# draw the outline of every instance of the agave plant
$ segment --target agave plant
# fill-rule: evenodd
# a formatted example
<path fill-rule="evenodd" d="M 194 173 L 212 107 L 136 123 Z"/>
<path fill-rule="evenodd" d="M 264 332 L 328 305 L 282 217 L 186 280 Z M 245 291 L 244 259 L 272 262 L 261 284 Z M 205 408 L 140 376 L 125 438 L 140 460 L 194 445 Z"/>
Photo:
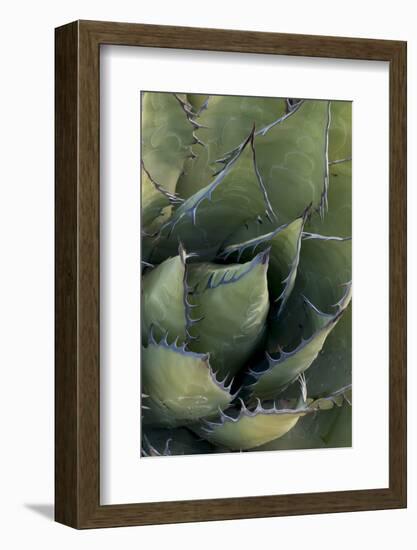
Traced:
<path fill-rule="evenodd" d="M 142 163 L 141 167 L 142 255 L 142 456 L 234 451 L 291 449 L 351 446 L 351 106 L 350 102 L 146 92 L 142 94 Z"/>

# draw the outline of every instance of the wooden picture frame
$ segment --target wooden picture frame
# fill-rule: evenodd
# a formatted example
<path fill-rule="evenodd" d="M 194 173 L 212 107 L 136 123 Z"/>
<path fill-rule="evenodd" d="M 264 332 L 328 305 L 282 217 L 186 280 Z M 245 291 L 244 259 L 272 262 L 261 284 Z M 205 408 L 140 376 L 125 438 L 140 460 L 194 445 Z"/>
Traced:
<path fill-rule="evenodd" d="M 56 29 L 56 329 L 55 414 L 56 484 L 55 517 L 57 521 L 75 528 L 92 528 L 263 517 L 400 508 L 406 505 L 406 42 L 394 41 L 238 31 L 86 21 L 77 21 Z M 105 44 L 314 57 L 384 61 L 389 62 L 390 108 L 389 225 L 390 231 L 389 260 L 389 488 L 305 494 L 114 505 L 100 505 L 99 490 L 100 401 L 99 308 L 99 64 L 100 46 Z"/>

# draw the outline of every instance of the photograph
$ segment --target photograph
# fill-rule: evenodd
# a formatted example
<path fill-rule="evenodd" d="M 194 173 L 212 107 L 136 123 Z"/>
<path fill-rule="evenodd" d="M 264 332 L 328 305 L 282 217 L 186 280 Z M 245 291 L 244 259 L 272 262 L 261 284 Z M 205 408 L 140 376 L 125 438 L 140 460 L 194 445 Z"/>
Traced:
<path fill-rule="evenodd" d="M 140 402 L 141 442 L 140 457 L 257 451 L 301 450 L 352 447 L 352 101 L 279 97 L 266 97 L 219 95 L 139 90 L 141 142 L 139 179 L 141 192 L 141 389 Z"/>
<path fill-rule="evenodd" d="M 342 8 L 329 0 L 301 0 L 293 5 L 259 0 L 247 7 L 236 0 L 215 0 L 203 5 L 184 0 L 147 2 L 75 0 L 44 4 L 22 0 L 3 3 L 1 112 L 2 145 L 2 251 L 1 341 L 2 492 L 0 549 L 85 550 L 215 550 L 253 550 L 261 546 L 334 546 L 339 550 L 393 550 L 416 538 L 417 490 L 417 337 L 417 162 L 417 32 L 411 3 L 350 2 Z"/>

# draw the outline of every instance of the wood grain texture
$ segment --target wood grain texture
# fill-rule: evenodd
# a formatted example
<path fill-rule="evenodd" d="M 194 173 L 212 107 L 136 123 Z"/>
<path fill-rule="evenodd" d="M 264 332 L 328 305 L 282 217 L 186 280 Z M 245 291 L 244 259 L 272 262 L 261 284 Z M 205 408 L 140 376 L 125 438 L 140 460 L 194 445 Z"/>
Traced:
<path fill-rule="evenodd" d="M 76 528 L 89 528 L 183 522 L 397 508 L 406 507 L 406 46 L 405 42 L 344 38 L 116 23 L 79 21 L 56 29 L 56 520 Z M 99 311 L 100 295 L 99 266 L 99 171 L 100 167 L 99 150 L 99 53 L 101 44 L 110 44 L 203 50 L 389 61 L 390 65 L 390 397 L 389 488 L 384 489 L 322 493 L 120 505 L 100 505 L 99 489 L 100 403 Z"/>
<path fill-rule="evenodd" d="M 390 415 L 389 420 L 390 446 L 389 457 L 390 487 L 406 505 L 407 479 L 407 430 L 406 426 L 407 400 L 406 368 L 407 364 L 407 200 L 407 90 L 407 56 L 406 43 L 395 49 L 390 62 L 390 149 L 389 227 L 389 344 L 390 348 L 389 369 L 390 388 L 389 403 Z"/>
<path fill-rule="evenodd" d="M 77 525 L 78 481 L 77 449 L 79 445 L 77 426 L 78 397 L 77 386 L 78 375 L 77 357 L 78 353 L 77 326 L 77 252 L 78 231 L 77 222 L 78 149 L 77 124 L 78 99 L 77 23 L 66 26 L 65 32 L 56 32 L 55 73 L 55 171 L 56 175 L 55 188 L 55 516 L 56 520 L 69 525 Z"/>

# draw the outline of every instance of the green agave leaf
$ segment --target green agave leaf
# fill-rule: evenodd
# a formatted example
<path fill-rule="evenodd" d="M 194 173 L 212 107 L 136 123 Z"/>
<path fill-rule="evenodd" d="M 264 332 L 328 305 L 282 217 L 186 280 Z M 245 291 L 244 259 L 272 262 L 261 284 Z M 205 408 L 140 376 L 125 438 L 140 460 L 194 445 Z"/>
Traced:
<path fill-rule="evenodd" d="M 318 212 L 313 213 L 311 218 L 306 225 L 306 232 L 317 233 L 326 236 L 351 237 L 352 233 L 352 160 L 330 163 L 329 168 L 328 211 L 321 217 Z"/>
<path fill-rule="evenodd" d="M 282 116 L 285 112 L 285 103 L 284 99 L 234 96 L 209 96 L 206 108 L 200 113 L 196 121 L 202 126 L 194 132 L 198 138 L 199 142 L 193 146 L 193 157 L 187 160 L 182 174 L 178 183 L 178 190 L 181 196 L 188 198 L 210 183 L 221 166 L 216 162 L 241 144 L 250 132 L 252 127 L 261 128 Z M 199 96 L 192 96 L 191 102 L 197 107 L 196 98 Z"/>
<path fill-rule="evenodd" d="M 297 287 L 290 297 L 283 314 L 279 317 L 270 316 L 268 327 L 267 350 L 270 354 L 280 353 L 281 350 L 287 350 L 296 349 L 302 342 L 311 338 L 315 333 L 321 329 L 332 319 L 334 314 L 326 314 L 317 309 L 305 296 L 297 293 Z"/>
<path fill-rule="evenodd" d="M 255 449 L 261 451 L 278 450 L 288 450 L 322 448 L 352 447 L 352 430 L 351 415 L 352 409 L 346 401 L 341 407 L 334 407 L 328 410 L 321 410 L 313 414 L 302 417 L 293 429 L 288 432 L 282 437 L 269 442 Z"/>
<path fill-rule="evenodd" d="M 141 203 L 142 227 L 146 230 L 149 225 L 159 216 L 161 215 L 162 209 L 170 205 L 168 197 L 158 190 L 144 169 L 142 169 L 141 189 L 142 193 Z"/>
<path fill-rule="evenodd" d="M 314 399 L 335 394 L 341 388 L 345 388 L 350 386 L 352 381 L 351 368 L 352 361 L 351 357 L 352 351 L 352 334 L 351 305 L 344 304 L 345 311 L 337 325 L 329 335 L 322 349 L 311 366 L 305 373 L 305 378 L 309 396 Z M 310 321 L 310 327 L 307 332 L 311 334 L 331 317 L 328 315 L 322 315 L 321 317 L 312 310 L 310 313 L 310 320 L 307 316 L 306 326 Z M 293 399 L 297 397 L 299 393 L 298 383 L 294 383 L 280 393 L 280 399 Z M 313 317 L 316 317 L 316 323 L 311 322 Z M 346 297 L 348 300 L 349 294 L 347 290 Z"/>
<path fill-rule="evenodd" d="M 314 237 L 310 236 L 302 241 L 300 262 L 298 267 L 296 285 L 281 316 L 270 320 L 267 347 L 268 351 L 266 364 L 256 365 L 249 370 L 249 379 L 245 380 L 246 392 L 250 391 L 251 398 L 258 397 L 265 399 L 273 398 L 299 375 L 308 369 L 318 357 L 327 339 L 342 317 L 351 300 L 351 284 L 345 284 L 350 278 L 351 241 L 323 239 L 319 236 Z M 344 353 L 345 349 L 340 349 L 338 353 Z"/>
<path fill-rule="evenodd" d="M 342 318 L 328 337 L 322 350 L 306 374 L 306 379 L 309 395 L 316 398 L 319 396 L 328 395 L 336 391 L 336 389 L 351 384 L 352 376 L 352 306 L 348 306 Z"/>
<path fill-rule="evenodd" d="M 241 451 L 256 448 L 270 441 L 281 437 L 291 430 L 297 424 L 298 420 L 309 411 L 306 407 L 295 409 L 278 409 L 274 407 L 264 409 L 260 402 L 255 410 L 248 410 L 242 400 L 240 411 L 234 410 L 228 410 L 221 413 L 216 421 L 205 421 L 197 430 L 209 441 L 218 446 L 235 451 Z"/>
<path fill-rule="evenodd" d="M 187 100 L 190 105 L 191 105 L 194 112 L 197 116 L 201 114 L 201 113 L 207 106 L 209 98 L 209 96 L 205 94 L 187 94 Z"/>
<path fill-rule="evenodd" d="M 330 123 L 329 134 L 329 159 L 330 163 L 334 161 L 350 158 L 352 157 L 352 102 L 348 101 L 332 101 L 331 104 Z"/>
<path fill-rule="evenodd" d="M 291 351 L 285 351 L 281 349 L 277 357 L 267 353 L 267 360 L 268 366 L 266 370 L 256 371 L 251 369 L 250 373 L 256 381 L 250 387 L 252 398 L 270 399 L 275 397 L 281 389 L 297 378 L 296 377 L 308 369 L 317 357 L 322 348 L 328 336 L 339 321 L 343 311 L 330 318 L 324 326 L 318 330 L 307 340 L 302 339 L 301 343 L 297 347 Z"/>
<path fill-rule="evenodd" d="M 186 428 L 154 428 L 146 426 L 142 439 L 142 456 L 168 456 L 181 455 L 204 454 L 213 452 L 214 448 L 211 444 Z"/>
<path fill-rule="evenodd" d="M 189 295 L 191 288 L 188 280 L 189 274 L 188 263 L 193 254 L 187 254 L 181 243 L 178 248 L 179 255 L 168 259 L 151 271 L 146 273 L 143 278 L 142 295 L 142 340 L 146 341 L 147 336 L 152 329 L 158 339 L 167 334 L 176 336 L 177 340 L 181 343 L 187 342 L 193 338 L 190 332 L 190 327 L 200 319 L 193 319 L 192 310 L 195 306 L 189 302 Z M 142 261 L 146 268 L 153 268 L 153 264 Z"/>
<path fill-rule="evenodd" d="M 160 217 L 155 219 L 154 223 L 142 234 L 142 258 L 155 265 L 158 265 L 174 256 L 178 254 L 178 248 L 181 242 L 180 238 L 172 238 L 166 230 L 163 234 L 164 228 L 171 226 L 174 211 L 172 205 L 162 212 Z"/>
<path fill-rule="evenodd" d="M 307 226 L 307 231 L 314 232 L 324 235 L 331 236 L 347 237 L 351 236 L 352 216 L 351 212 L 352 202 L 352 141 L 351 137 L 352 127 L 352 102 L 332 101 L 330 105 L 330 119 L 327 164 L 327 192 L 323 197 L 321 207 L 312 216 L 311 222 Z"/>
<path fill-rule="evenodd" d="M 193 126 L 189 121 L 182 100 L 174 94 L 162 92 L 143 92 L 142 97 L 142 161 L 152 179 L 170 193 L 175 193 L 178 179 L 183 169 L 186 158 L 191 155 L 191 146 L 195 139 L 193 135 Z"/>
<path fill-rule="evenodd" d="M 299 379 L 280 395 L 277 408 L 287 407 L 298 398 L 298 406 L 305 405 L 309 413 L 302 417 L 295 427 L 281 438 L 270 442 L 262 446 L 258 450 L 274 450 L 320 448 L 331 446 L 327 443 L 333 433 L 339 436 L 339 441 L 333 446 L 351 446 L 351 419 L 348 415 L 344 415 L 344 425 L 341 421 L 336 430 L 335 424 L 339 421 L 340 409 L 350 409 L 352 401 L 352 388 L 350 384 L 317 399 L 307 398 L 307 384 L 303 375 L 301 380 Z M 300 382 L 302 387 L 303 402 L 299 400 Z"/>
<path fill-rule="evenodd" d="M 148 221 L 152 215 L 155 211 L 149 214 L 147 218 L 148 223 L 145 226 L 144 220 L 142 220 L 142 236 L 150 240 L 148 242 L 157 242 L 156 236 L 158 236 L 160 228 L 169 221 L 172 215 L 173 207 L 173 203 L 167 204 L 167 201 L 158 197 L 157 200 L 160 201 L 160 205 L 166 205 L 162 207 L 160 211 L 152 221 Z M 153 205 L 150 207 L 157 206 L 159 205 Z"/>
<path fill-rule="evenodd" d="M 258 397 L 262 399 L 271 399 L 281 392 L 302 373 L 309 369 L 321 354 L 326 341 L 341 319 L 349 305 L 351 297 L 351 284 L 344 286 L 344 294 L 334 306 L 332 314 L 324 313 L 315 307 L 308 299 L 297 294 L 291 298 L 283 316 L 270 326 L 270 331 L 267 346 L 269 350 L 266 362 L 258 364 L 249 370 L 249 374 L 245 381 L 244 395 L 249 394 L 251 399 Z M 344 349 L 339 349 L 338 353 L 344 354 Z M 303 306 L 298 305 L 302 298 Z M 335 339 L 336 343 L 345 343 Z"/>
<path fill-rule="evenodd" d="M 257 166 L 262 180 L 266 188 L 274 210 L 277 214 L 280 223 L 286 223 L 294 219 L 310 204 L 318 208 L 322 202 L 322 198 L 327 188 L 328 164 L 329 101 L 305 100 L 287 117 L 278 123 L 265 128 L 263 132 L 257 134 L 254 142 Z"/>
<path fill-rule="evenodd" d="M 208 354 L 194 353 L 186 350 L 184 346 L 178 348 L 177 343 L 169 344 L 166 339 L 157 343 L 151 334 L 147 347 L 142 348 L 142 392 L 150 397 L 145 400 L 144 422 L 168 426 L 176 426 L 193 422 L 205 416 L 209 416 L 226 407 L 231 401 L 233 397 L 230 393 L 230 388 L 218 379 L 211 367 Z"/>
<path fill-rule="evenodd" d="M 182 419 L 177 419 L 172 415 L 170 410 L 162 404 L 159 400 L 147 395 L 143 402 L 142 411 L 142 426 L 147 428 L 152 427 L 166 427 L 175 428 L 187 424 L 187 422 Z"/>
<path fill-rule="evenodd" d="M 245 241 L 227 245 L 220 254 L 220 258 L 226 259 L 237 256 L 237 261 L 251 257 L 256 249 L 263 250 L 266 246 L 270 246 L 270 260 L 268 272 L 268 278 L 270 294 L 275 301 L 279 302 L 278 315 L 280 314 L 286 303 L 294 287 L 299 260 L 302 234 L 307 212 L 303 216 L 266 234 Z M 228 240 L 233 242 L 233 236 Z"/>
<path fill-rule="evenodd" d="M 324 325 L 337 310 L 337 306 L 344 308 L 343 304 L 338 304 L 343 297 L 350 302 L 351 285 L 345 286 L 351 279 L 351 241 L 338 238 L 324 238 L 319 235 L 304 234 L 301 245 L 300 261 L 298 266 L 295 287 L 281 316 L 270 318 L 267 351 L 274 353 L 281 349 L 293 348 L 298 345 L 302 338 L 307 339 L 320 327 L 317 323 L 321 319 Z M 323 312 L 318 315 L 312 313 Z"/>
<path fill-rule="evenodd" d="M 147 244 L 146 250 L 148 254 L 148 261 L 152 264 L 157 265 L 162 263 L 168 259 L 176 255 L 178 250 L 178 243 L 182 241 L 179 240 L 175 241 L 167 238 L 159 234 L 150 238 Z"/>
<path fill-rule="evenodd" d="M 322 396 L 312 400 L 309 406 L 312 408 L 319 410 L 329 410 L 335 407 L 341 407 L 346 401 L 351 407 L 352 403 L 352 385 L 350 384 L 344 387 L 343 387 L 327 396 Z"/>
<path fill-rule="evenodd" d="M 296 378 L 296 374 L 301 372 L 305 373 L 309 395 L 315 398 L 332 394 L 339 388 L 348 386 L 351 382 L 351 308 L 350 304 L 351 294 L 351 284 L 345 288 L 345 294 L 336 306 L 337 313 L 333 315 L 321 313 L 307 299 L 304 306 L 304 317 L 299 310 L 293 316 L 287 315 L 277 323 L 278 329 L 269 336 L 268 348 L 273 350 L 266 365 L 259 365 L 250 371 L 251 375 L 246 381 L 246 395 L 259 396 L 263 398 L 273 395 L 279 394 L 281 398 L 294 398 L 298 392 L 298 384 L 293 384 L 286 389 L 287 385 Z M 282 352 L 281 343 L 288 347 L 288 342 L 297 342 L 295 349 L 286 356 Z M 256 386 L 256 380 L 262 380 L 265 373 L 268 377 Z M 249 384 L 255 378 L 255 386 Z"/>
<path fill-rule="evenodd" d="M 329 448 L 352 447 L 352 407 L 345 402 L 342 407 L 332 409 L 334 412 L 334 417 L 328 433 L 323 435 L 323 438 L 327 447 Z"/>
<path fill-rule="evenodd" d="M 305 296 L 320 310 L 324 312 L 334 312 L 333 306 L 339 301 L 344 294 L 346 283 L 352 280 L 351 264 L 352 258 L 352 243 L 350 239 L 326 238 L 320 235 L 305 235 L 302 241 L 300 259 L 297 275 L 297 292 Z"/>
<path fill-rule="evenodd" d="M 173 215 L 172 220 L 161 229 L 161 238 L 178 245 L 178 241 L 182 242 L 187 250 L 198 254 L 202 260 L 210 260 L 215 257 L 223 241 L 234 231 L 244 223 L 246 219 L 267 213 L 271 217 L 273 215 L 266 192 L 258 176 L 254 156 L 252 131 L 234 156 L 212 182 L 180 205 Z"/>
<path fill-rule="evenodd" d="M 268 218 L 266 215 L 262 216 L 259 215 L 254 218 L 248 219 L 231 234 L 222 244 L 219 254 L 219 258 L 226 259 L 231 257 L 239 262 L 246 259 L 253 257 L 259 245 L 259 250 L 269 245 L 264 243 L 271 239 L 275 233 L 286 227 L 289 224 L 279 224 L 275 217 Z M 249 246 L 247 251 L 245 247 L 246 242 L 253 242 L 252 252 Z M 241 255 L 239 253 L 242 248 Z M 259 243 L 256 242 L 259 238 Z"/>
<path fill-rule="evenodd" d="M 161 226 L 167 221 L 171 214 L 172 205 L 179 204 L 183 201 L 177 197 L 175 193 L 171 193 L 166 190 L 156 182 L 152 178 L 145 168 L 142 165 L 141 176 L 141 223 L 143 234 L 152 235 L 156 234 Z"/>
<path fill-rule="evenodd" d="M 182 344 L 187 338 L 187 314 L 185 304 L 185 293 L 186 273 L 184 253 L 180 250 L 180 254 L 165 261 L 143 277 L 142 286 L 142 338 L 145 342 L 152 327 L 157 339 L 162 338 L 167 332 L 170 336 L 177 337 Z"/>
<path fill-rule="evenodd" d="M 323 439 L 322 434 L 327 432 L 328 426 L 332 422 L 336 409 L 332 409 L 334 410 L 317 412 L 315 415 L 307 415 L 300 419 L 294 428 L 285 434 L 281 438 L 272 440 L 254 450 L 258 451 L 291 450 L 295 450 L 319 448 L 325 447 L 325 443 Z"/>
<path fill-rule="evenodd" d="M 213 264 L 190 265 L 189 285 L 196 287 L 196 291 L 189 297 L 202 319 L 191 327 L 191 332 L 195 339 L 190 342 L 190 349 L 196 352 L 210 351 L 210 361 L 213 367 L 220 376 L 234 376 L 257 347 L 264 335 L 265 324 L 269 308 L 269 301 L 267 285 L 268 250 L 260 253 L 250 262 L 243 264 L 220 266 Z"/>
<path fill-rule="evenodd" d="M 148 264 L 155 265 L 177 254 L 178 250 L 178 245 L 176 248 L 172 246 L 169 250 L 164 251 L 157 248 L 159 241 L 159 231 L 161 226 L 168 222 L 172 214 L 172 206 L 168 206 L 163 209 L 159 217 L 155 218 L 153 222 L 145 228 L 145 227 L 142 228 L 141 243 L 141 262 Z"/>

